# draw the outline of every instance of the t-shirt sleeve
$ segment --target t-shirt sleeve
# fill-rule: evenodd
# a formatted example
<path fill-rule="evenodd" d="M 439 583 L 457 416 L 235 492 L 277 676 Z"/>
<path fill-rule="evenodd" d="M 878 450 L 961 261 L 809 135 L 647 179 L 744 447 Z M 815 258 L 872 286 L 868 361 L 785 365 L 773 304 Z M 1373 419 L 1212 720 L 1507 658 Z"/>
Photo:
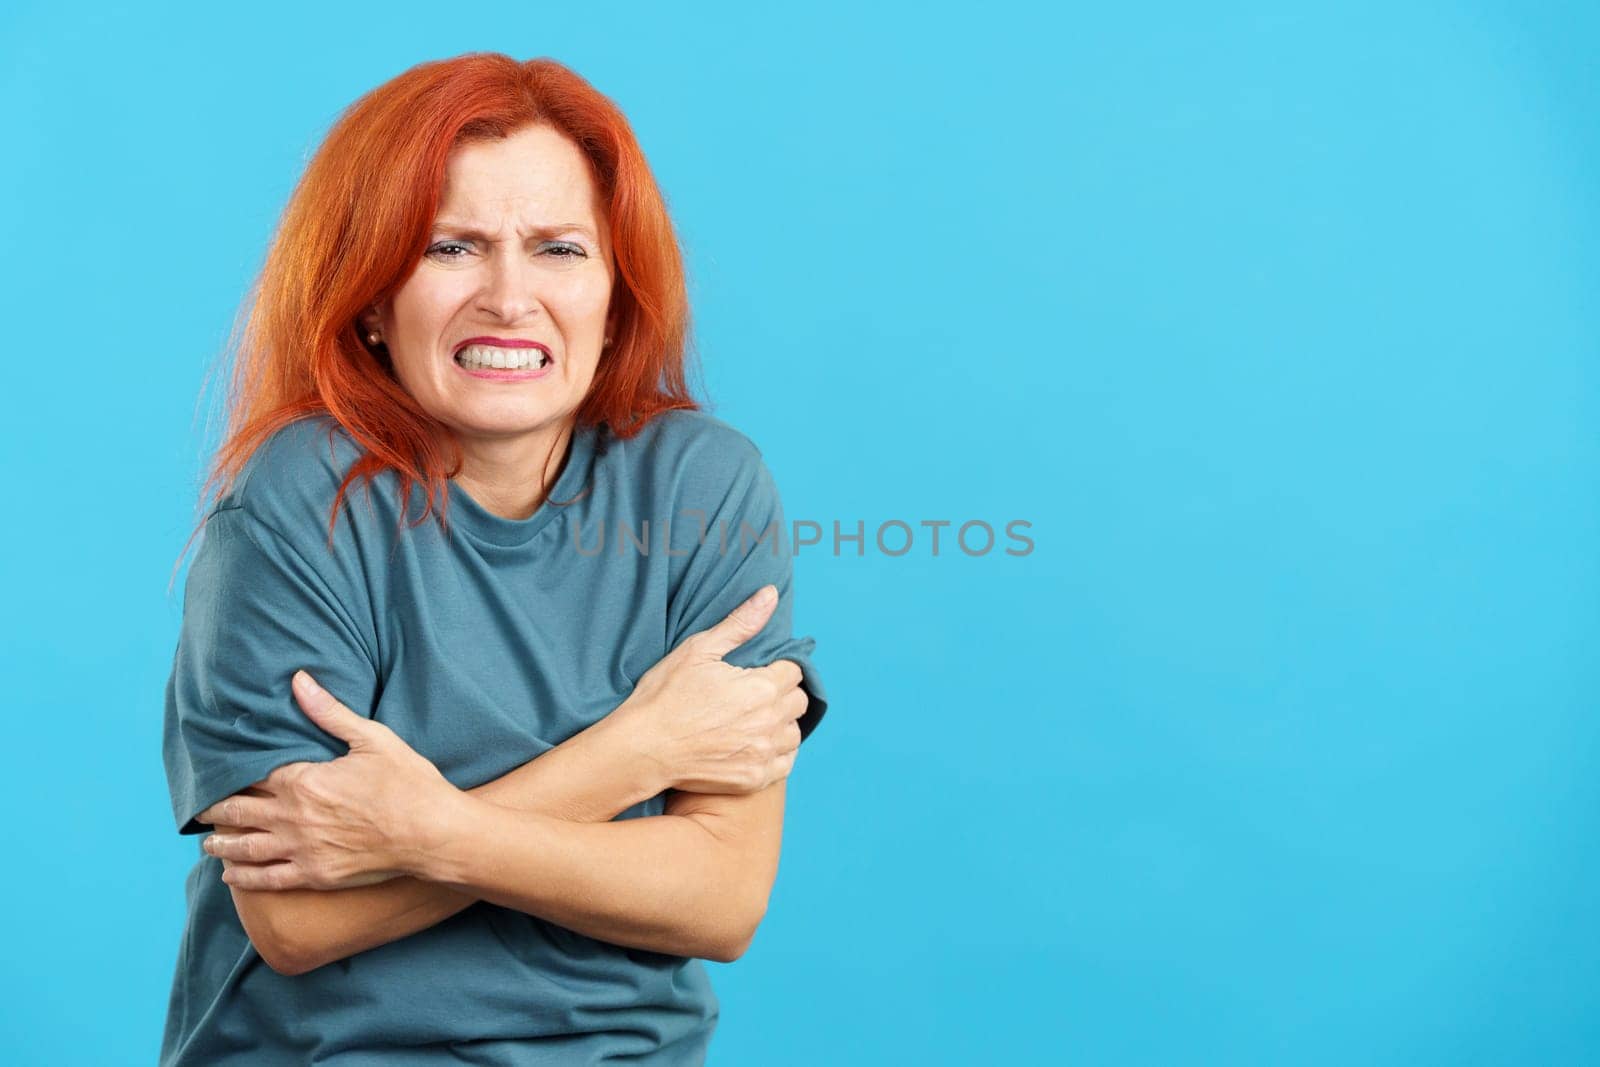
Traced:
<path fill-rule="evenodd" d="M 669 602 L 669 648 L 674 648 L 690 635 L 714 626 L 765 584 L 777 587 L 780 600 L 762 631 L 724 657 L 725 662 L 742 667 L 764 666 L 783 658 L 793 661 L 802 669 L 802 686 L 809 696 L 808 708 L 798 721 L 802 742 L 814 731 L 828 707 L 828 697 L 813 660 L 815 639 L 792 634 L 794 605 L 793 554 L 777 486 L 754 445 L 726 451 L 701 467 L 685 472 L 686 491 L 672 520 L 672 541 L 676 551 L 685 552 L 685 566 Z"/>
<path fill-rule="evenodd" d="M 328 691 L 358 714 L 372 716 L 378 689 L 376 661 L 371 649 L 370 626 L 364 631 L 351 607 L 354 598 L 324 577 L 336 569 L 314 567 L 307 554 L 328 551 L 325 545 L 299 547 L 241 505 L 217 509 L 208 519 L 185 585 L 182 623 L 165 702 L 163 753 L 175 821 L 180 834 L 199 834 L 210 828 L 194 819 L 200 811 L 258 781 L 285 763 L 335 759 L 349 751 L 345 742 L 326 733 L 303 713 L 289 686 L 294 672 L 303 668 Z"/>

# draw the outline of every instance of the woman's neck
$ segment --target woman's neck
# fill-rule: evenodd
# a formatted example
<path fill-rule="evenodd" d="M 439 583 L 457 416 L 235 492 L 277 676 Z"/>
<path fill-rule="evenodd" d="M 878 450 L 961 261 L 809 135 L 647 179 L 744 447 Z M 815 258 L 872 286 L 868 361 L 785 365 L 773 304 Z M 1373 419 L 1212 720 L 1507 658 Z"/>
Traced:
<path fill-rule="evenodd" d="M 460 435 L 464 454 L 462 469 L 454 479 L 471 498 L 486 510 L 501 517 L 518 520 L 529 518 L 543 502 L 564 468 L 573 430 L 569 422 L 548 433 L 535 433 L 516 437 L 472 438 Z"/>

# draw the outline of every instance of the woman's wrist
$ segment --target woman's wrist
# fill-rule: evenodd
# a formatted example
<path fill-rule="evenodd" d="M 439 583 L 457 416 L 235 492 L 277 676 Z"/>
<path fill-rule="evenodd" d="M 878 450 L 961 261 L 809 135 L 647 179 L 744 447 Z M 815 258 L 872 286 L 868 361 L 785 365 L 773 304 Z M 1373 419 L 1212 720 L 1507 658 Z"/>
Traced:
<path fill-rule="evenodd" d="M 451 869 L 446 859 L 449 850 L 480 817 L 485 803 L 574 822 L 608 821 L 629 808 L 674 787 L 677 781 L 656 745 L 651 709 L 641 704 L 627 704 L 508 775 L 468 790 L 449 789 L 422 806 L 421 821 L 406 834 L 402 870 L 413 878 L 449 884 L 440 871 Z M 540 764 L 538 777 L 527 774 Z"/>
<path fill-rule="evenodd" d="M 502 777 L 464 791 L 474 798 L 504 807 L 537 812 L 576 822 L 608 821 L 629 808 L 677 785 L 668 763 L 662 757 L 651 726 L 653 720 L 647 709 L 626 703 L 607 716 Z"/>
<path fill-rule="evenodd" d="M 617 755 L 650 790 L 647 796 L 652 797 L 677 786 L 680 779 L 659 729 L 660 718 L 655 709 L 646 702 L 630 698 L 590 729 L 603 734 L 596 740 Z"/>

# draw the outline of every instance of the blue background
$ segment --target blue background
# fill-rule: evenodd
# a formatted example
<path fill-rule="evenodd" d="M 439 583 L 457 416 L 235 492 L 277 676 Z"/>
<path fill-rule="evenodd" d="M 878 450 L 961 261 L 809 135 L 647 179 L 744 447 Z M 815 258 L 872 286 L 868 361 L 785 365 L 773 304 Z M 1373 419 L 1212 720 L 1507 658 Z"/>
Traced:
<path fill-rule="evenodd" d="M 166 584 L 189 527 L 208 433 L 195 400 L 298 172 L 341 107 L 413 63 L 479 49 L 562 59 L 621 104 L 653 163 L 687 247 L 700 350 L 714 410 L 762 445 L 793 517 L 868 527 L 866 555 L 801 550 L 797 625 L 814 636 L 834 705 L 794 771 L 783 862 L 768 918 L 746 957 L 712 972 L 724 1006 L 711 1064 L 1593 1062 L 1600 1054 L 1600 764 L 1596 640 L 1600 635 L 1600 219 L 1599 26 L 1592 5 L 1570 4 L 1187 4 L 802 7 L 385 3 L 48 8 L 36 2 L 3 13 L 6 391 L 5 696 L 3 1043 L 9 1063 L 153 1063 L 183 918 L 183 877 L 198 845 L 174 834 L 159 750 L 161 709 L 182 603 Z M 1031 555 L 882 554 L 870 532 L 889 520 L 1030 521 Z"/>

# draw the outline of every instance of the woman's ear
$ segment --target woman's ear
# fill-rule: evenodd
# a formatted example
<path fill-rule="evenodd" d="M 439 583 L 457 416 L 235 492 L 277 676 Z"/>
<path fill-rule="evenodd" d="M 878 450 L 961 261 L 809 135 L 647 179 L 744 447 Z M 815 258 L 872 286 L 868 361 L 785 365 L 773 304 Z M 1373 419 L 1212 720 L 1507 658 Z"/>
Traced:
<path fill-rule="evenodd" d="M 364 337 L 373 332 L 382 333 L 380 316 L 377 307 L 369 307 L 360 314 L 357 319 L 360 331 Z"/>

